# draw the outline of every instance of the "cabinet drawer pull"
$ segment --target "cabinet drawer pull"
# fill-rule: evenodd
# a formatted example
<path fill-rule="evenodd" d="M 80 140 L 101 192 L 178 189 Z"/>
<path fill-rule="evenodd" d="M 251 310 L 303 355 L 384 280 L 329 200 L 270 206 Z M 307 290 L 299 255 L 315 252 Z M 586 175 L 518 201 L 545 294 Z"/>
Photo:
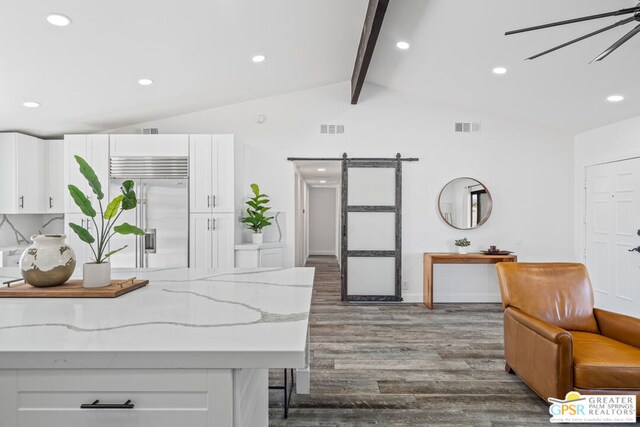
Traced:
<path fill-rule="evenodd" d="M 212 230 L 214 230 L 215 232 L 216 228 L 216 220 L 215 217 L 212 221 Z"/>
<path fill-rule="evenodd" d="M 50 195 L 49 200 L 49 208 L 53 208 L 53 199 Z"/>
<path fill-rule="evenodd" d="M 207 207 L 211 207 L 210 200 L 211 202 L 211 196 L 209 195 L 207 195 Z"/>
<path fill-rule="evenodd" d="M 122 404 L 103 404 L 99 403 L 99 400 L 95 400 L 92 404 L 81 404 L 80 408 L 83 409 L 134 409 L 134 404 L 129 400 Z"/>
<path fill-rule="evenodd" d="M 24 196 L 20 196 L 19 201 L 20 199 L 20 208 L 24 208 Z"/>
<path fill-rule="evenodd" d="M 216 197 L 217 196 L 213 195 L 213 207 L 216 207 Z"/>
<path fill-rule="evenodd" d="M 207 231 L 210 231 L 211 230 L 210 219 L 209 217 L 207 220 Z"/>

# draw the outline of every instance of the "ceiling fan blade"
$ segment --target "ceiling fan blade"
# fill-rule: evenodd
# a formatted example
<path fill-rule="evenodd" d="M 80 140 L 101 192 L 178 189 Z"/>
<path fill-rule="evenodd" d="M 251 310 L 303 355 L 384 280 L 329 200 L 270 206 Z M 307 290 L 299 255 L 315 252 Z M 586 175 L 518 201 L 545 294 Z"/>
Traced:
<path fill-rule="evenodd" d="M 626 19 L 619 21 L 613 24 L 585 35 L 545 51 L 530 57 L 526 60 L 533 60 L 542 56 L 573 44 L 617 27 L 635 21 L 635 17 L 631 17 Z"/>
<path fill-rule="evenodd" d="M 511 35 L 525 32 L 538 30 L 547 28 L 581 22 L 609 17 L 616 16 L 633 13 L 640 11 L 640 7 L 634 7 L 632 8 L 627 8 L 616 11 L 582 17 L 535 26 L 506 32 L 505 35 Z"/>
<path fill-rule="evenodd" d="M 640 32 L 640 24 L 603 52 L 590 62 L 591 63 L 598 61 L 602 61 L 604 59 L 624 44 Z"/>

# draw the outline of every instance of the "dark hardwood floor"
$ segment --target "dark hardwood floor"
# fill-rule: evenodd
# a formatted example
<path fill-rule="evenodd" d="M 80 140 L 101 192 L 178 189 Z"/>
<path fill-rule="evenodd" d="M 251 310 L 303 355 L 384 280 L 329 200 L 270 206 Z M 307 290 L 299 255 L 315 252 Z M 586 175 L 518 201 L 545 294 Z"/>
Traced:
<path fill-rule="evenodd" d="M 515 376 L 504 372 L 502 325 L 502 307 L 496 304 L 439 304 L 432 312 L 419 304 L 383 305 L 348 305 L 340 302 L 340 277 L 338 264 L 330 257 L 313 257 L 307 265 L 317 268 L 311 315 L 311 395 L 293 395 L 288 421 L 282 418 L 283 397 L 280 391 L 270 391 L 270 425 L 275 426 L 363 426 L 367 425 L 390 426 L 514 426 L 549 425 L 548 406 Z M 282 370 L 270 372 L 272 384 L 282 381 Z"/>

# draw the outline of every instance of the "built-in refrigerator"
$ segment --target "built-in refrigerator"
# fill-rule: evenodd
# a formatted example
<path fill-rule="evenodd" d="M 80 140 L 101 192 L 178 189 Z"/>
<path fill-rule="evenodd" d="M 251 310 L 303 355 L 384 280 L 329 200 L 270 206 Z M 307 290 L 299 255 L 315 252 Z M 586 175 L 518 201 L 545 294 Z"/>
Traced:
<path fill-rule="evenodd" d="M 158 268 L 189 267 L 189 200 L 188 157 L 111 157 L 110 162 L 110 177 L 109 192 L 111 199 L 121 193 L 122 182 L 127 179 L 133 180 L 138 203 L 136 208 L 123 212 L 118 222 L 127 222 L 144 230 L 144 236 L 124 235 L 115 234 L 110 242 L 110 250 L 115 250 L 126 245 L 127 247 L 111 257 L 112 266 L 116 268 Z"/>

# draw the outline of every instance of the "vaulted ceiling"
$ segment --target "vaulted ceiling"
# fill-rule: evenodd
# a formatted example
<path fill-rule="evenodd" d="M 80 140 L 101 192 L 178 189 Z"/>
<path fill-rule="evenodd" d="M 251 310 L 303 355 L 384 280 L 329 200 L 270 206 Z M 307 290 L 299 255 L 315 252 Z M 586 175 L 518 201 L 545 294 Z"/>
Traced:
<path fill-rule="evenodd" d="M 17 130 L 44 136 L 73 132 L 101 131 L 168 116 L 349 80 L 367 6 L 367 0 L 195 0 L 186 2 L 142 0 L 81 1 L 73 0 L 7 0 L 0 2 L 3 60 L 0 69 L 0 131 Z M 509 37 L 502 35 L 506 30 L 636 5 L 636 1 L 622 0 L 527 0 L 391 0 L 366 81 L 464 109 L 520 119 L 572 134 L 640 114 L 640 86 L 635 82 L 639 63 L 640 36 L 599 64 L 587 63 L 629 30 L 630 26 L 619 28 L 534 61 L 523 61 L 526 57 L 614 22 L 617 17 Z M 65 28 L 50 26 L 44 18 L 51 12 L 65 13 L 74 21 Z M 611 94 L 625 94 L 625 102 L 609 105 L 604 99 Z M 500 77 L 490 73 L 494 66 L 506 66 L 510 72 Z M 38 101 L 42 107 L 28 110 L 21 105 L 25 101 Z M 401 39 L 412 45 L 404 52 L 394 46 Z M 139 78 L 153 78 L 153 86 L 139 86 Z M 263 53 L 268 59 L 256 65 L 250 58 Z M 359 102 L 368 102 L 366 87 Z"/>

